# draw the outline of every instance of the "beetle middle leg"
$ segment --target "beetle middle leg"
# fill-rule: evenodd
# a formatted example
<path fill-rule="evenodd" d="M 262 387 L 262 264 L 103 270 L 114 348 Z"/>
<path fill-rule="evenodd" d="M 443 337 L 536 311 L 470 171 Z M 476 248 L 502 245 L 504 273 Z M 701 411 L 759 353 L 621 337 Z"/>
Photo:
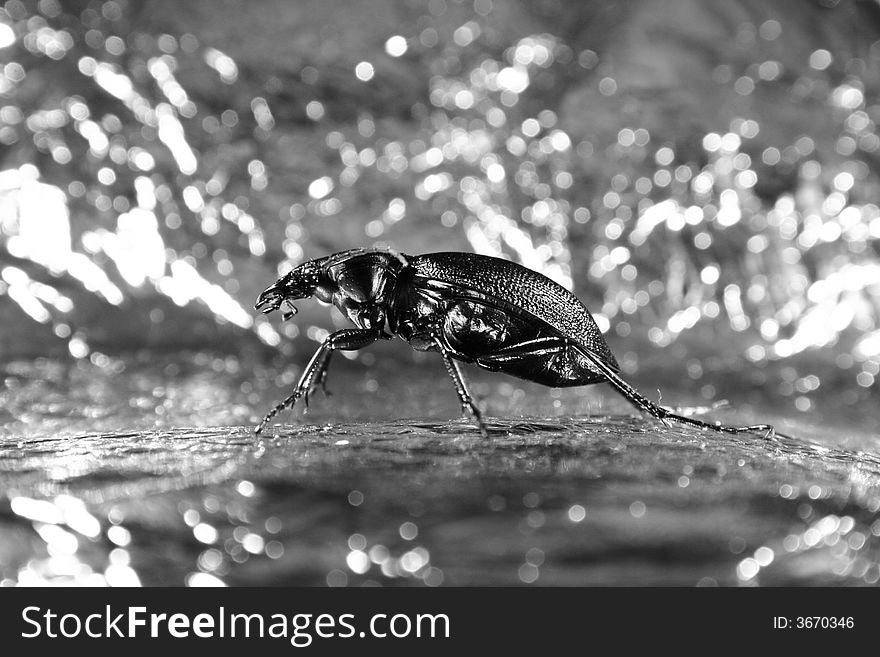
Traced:
<path fill-rule="evenodd" d="M 382 333 L 373 329 L 343 329 L 327 336 L 310 360 L 291 394 L 269 411 L 255 431 L 258 436 L 276 414 L 288 407 L 292 407 L 299 398 L 307 396 L 310 390 L 325 379 L 330 356 L 335 350 L 358 350 L 380 339 Z"/>
<path fill-rule="evenodd" d="M 482 419 L 482 414 L 474 402 L 461 373 L 456 363 L 452 358 L 452 352 L 441 339 L 438 334 L 432 333 L 431 338 L 443 358 L 448 374 L 452 379 L 464 411 L 469 411 L 476 421 L 482 438 L 489 438 L 487 429 Z"/>

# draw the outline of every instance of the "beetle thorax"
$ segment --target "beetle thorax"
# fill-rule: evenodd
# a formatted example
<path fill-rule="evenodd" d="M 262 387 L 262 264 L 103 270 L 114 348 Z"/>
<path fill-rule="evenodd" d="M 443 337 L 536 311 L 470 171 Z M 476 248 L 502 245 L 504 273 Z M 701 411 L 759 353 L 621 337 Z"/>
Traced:
<path fill-rule="evenodd" d="M 359 328 L 383 331 L 388 312 L 395 293 L 395 287 L 402 264 L 396 256 L 381 252 L 370 252 L 335 263 L 328 269 L 327 273 L 332 284 L 332 290 L 325 288 L 326 291 L 331 292 L 329 301 L 334 305 Z"/>

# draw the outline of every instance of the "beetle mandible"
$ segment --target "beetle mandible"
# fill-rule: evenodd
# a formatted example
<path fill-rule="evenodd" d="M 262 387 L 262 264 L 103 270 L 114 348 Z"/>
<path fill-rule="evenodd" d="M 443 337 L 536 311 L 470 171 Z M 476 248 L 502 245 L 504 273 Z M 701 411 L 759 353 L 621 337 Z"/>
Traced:
<path fill-rule="evenodd" d="M 619 376 L 619 366 L 591 314 L 576 296 L 551 279 L 515 263 L 488 256 L 453 251 L 412 256 L 388 250 L 358 248 L 344 251 L 302 263 L 261 293 L 254 308 L 267 314 L 287 304 L 284 320 L 297 313 L 292 301 L 310 297 L 335 305 L 357 328 L 339 330 L 327 336 L 309 361 L 291 394 L 269 411 L 255 431 L 259 435 L 275 415 L 302 397 L 307 407 L 309 395 L 318 387 L 324 387 L 331 354 L 337 350 L 358 350 L 378 340 L 399 336 L 417 350 L 439 352 L 465 412 L 471 412 L 483 437 L 489 435 L 456 361 L 471 363 L 490 371 L 498 371 L 556 388 L 608 382 L 633 405 L 667 425 L 670 420 L 700 428 L 732 433 L 757 431 L 773 437 L 772 425 L 732 427 L 680 415 L 647 399 Z"/>

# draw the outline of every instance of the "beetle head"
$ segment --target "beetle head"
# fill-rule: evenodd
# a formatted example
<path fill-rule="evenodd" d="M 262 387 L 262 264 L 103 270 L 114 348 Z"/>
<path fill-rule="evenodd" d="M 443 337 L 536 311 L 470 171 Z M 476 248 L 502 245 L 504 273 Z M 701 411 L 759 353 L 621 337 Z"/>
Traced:
<path fill-rule="evenodd" d="M 322 259 L 304 263 L 295 268 L 261 293 L 255 304 L 255 309 L 267 314 L 279 309 L 283 302 L 290 308 L 284 315 L 284 319 L 288 319 L 297 313 L 297 309 L 293 306 L 292 301 L 313 296 L 321 283 L 321 277 L 323 273 Z"/>

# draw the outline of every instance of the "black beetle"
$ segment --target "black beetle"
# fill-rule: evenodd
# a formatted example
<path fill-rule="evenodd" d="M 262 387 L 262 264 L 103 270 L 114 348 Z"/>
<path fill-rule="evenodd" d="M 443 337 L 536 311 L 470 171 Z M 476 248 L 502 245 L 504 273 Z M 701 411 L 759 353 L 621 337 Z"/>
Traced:
<path fill-rule="evenodd" d="M 378 340 L 400 336 L 416 350 L 440 352 L 464 409 L 473 415 L 484 438 L 488 433 L 455 361 L 462 361 L 553 387 L 571 387 L 606 381 L 638 408 L 668 425 L 668 420 L 729 433 L 760 431 L 772 438 L 774 429 L 769 425 L 730 427 L 679 415 L 647 399 L 619 376 L 619 367 L 590 312 L 573 294 L 547 277 L 510 261 L 476 254 L 446 252 L 412 256 L 387 250 L 352 249 L 303 263 L 279 279 L 259 296 L 254 308 L 268 314 L 286 304 L 290 310 L 283 315 L 287 320 L 297 312 L 291 301 L 313 296 L 336 307 L 358 327 L 340 330 L 328 335 L 307 365 L 293 392 L 267 414 L 255 431 L 258 435 L 277 413 L 303 397 L 307 406 L 309 394 L 318 386 L 324 387 L 329 360 L 334 350 L 358 350 Z"/>

